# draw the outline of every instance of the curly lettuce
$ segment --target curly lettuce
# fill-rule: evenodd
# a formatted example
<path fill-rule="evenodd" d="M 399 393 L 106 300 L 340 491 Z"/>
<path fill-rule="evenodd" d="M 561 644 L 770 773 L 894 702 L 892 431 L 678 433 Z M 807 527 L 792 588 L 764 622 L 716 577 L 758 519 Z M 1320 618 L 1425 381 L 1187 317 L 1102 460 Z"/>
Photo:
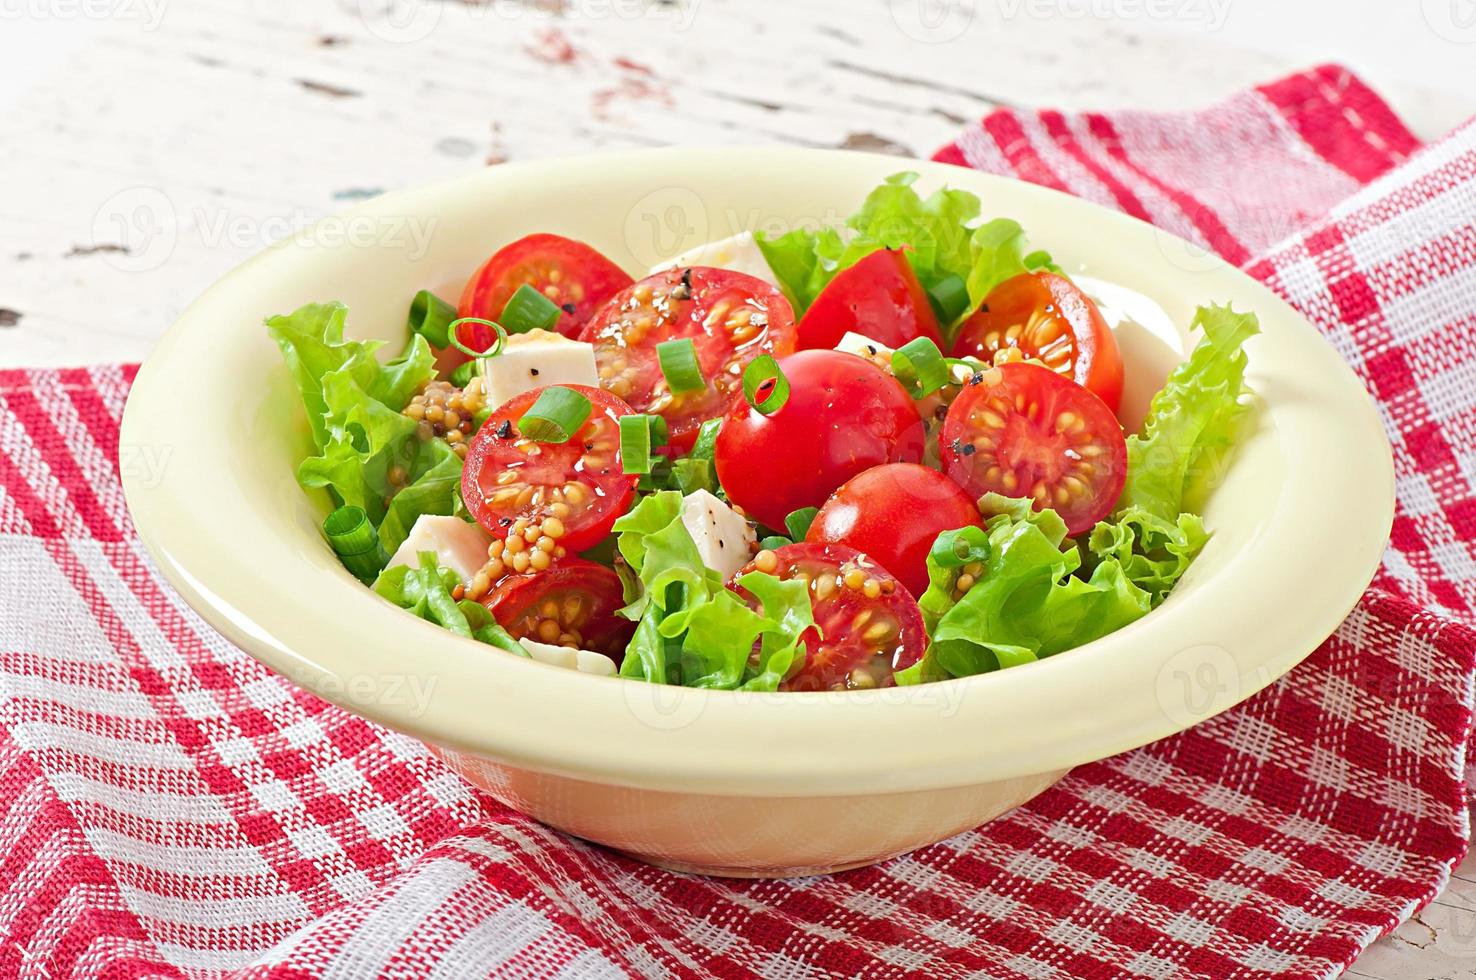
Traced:
<path fill-rule="evenodd" d="M 1136 509 L 1169 523 L 1177 521 L 1187 495 L 1194 488 L 1215 477 L 1236 442 L 1249 415 L 1244 378 L 1247 361 L 1242 345 L 1259 331 L 1258 318 L 1252 313 L 1236 313 L 1228 306 L 1211 306 L 1198 309 L 1191 326 L 1203 330 L 1203 337 L 1187 360 L 1177 366 L 1152 401 L 1141 432 L 1127 438 L 1128 464 L 1126 483 L 1116 511 L 1121 515 Z"/>
<path fill-rule="evenodd" d="M 337 504 L 361 506 L 376 527 L 386 550 L 393 553 L 421 514 L 452 514 L 454 493 L 460 483 L 461 461 L 443 440 L 416 438 L 416 423 L 400 412 L 418 389 L 435 376 L 434 354 L 423 337 L 413 335 L 400 356 L 381 364 L 376 354 L 383 342 L 344 341 L 347 308 L 339 303 L 305 305 L 291 314 L 268 318 L 266 328 L 278 345 L 303 398 L 317 455 L 304 459 L 297 472 L 299 483 L 306 488 L 327 488 Z M 405 481 L 398 485 L 389 478 L 393 471 L 404 471 Z"/>
<path fill-rule="evenodd" d="M 1205 334 L 1189 358 L 1175 369 L 1152 403 L 1141 433 L 1130 437 L 1127 485 L 1111 519 L 1097 524 L 1083 541 L 1068 540 L 1064 523 L 1052 510 L 1033 511 L 1030 501 L 988 495 L 978 502 L 987 519 L 984 528 L 966 528 L 941 534 L 928 556 L 929 586 L 919 600 L 931 641 L 923 661 L 896 676 L 902 685 L 981 673 L 1025 663 L 1088 643 L 1135 621 L 1162 603 L 1208 540 L 1201 518 L 1183 508 L 1199 482 L 1219 471 L 1247 421 L 1244 344 L 1258 329 L 1255 316 L 1213 306 L 1200 309 L 1193 321 Z M 964 573 L 976 580 L 966 591 L 957 587 Z"/>
<path fill-rule="evenodd" d="M 451 592 L 460 582 L 454 571 L 438 566 L 437 554 L 427 551 L 418 554 L 416 566 L 401 565 L 390 568 L 381 573 L 372 586 L 375 592 L 401 608 L 458 635 L 475 639 L 508 652 L 527 657 L 529 652 L 498 624 L 487 609 L 479 603 L 468 600 L 455 601 Z"/>
<path fill-rule="evenodd" d="M 736 583 L 760 602 L 757 611 L 726 586 L 718 574 L 705 566 L 681 518 L 682 494 L 678 491 L 661 491 L 648 495 L 613 525 L 624 570 L 627 604 L 620 613 L 639 624 L 621 665 L 621 676 L 654 682 L 713 689 L 773 690 L 804 657 L 803 634 L 815 626 L 807 589 L 802 581 L 785 582 L 765 573 L 751 572 L 739 578 Z"/>
<path fill-rule="evenodd" d="M 779 237 L 756 236 L 757 243 L 797 314 L 801 314 L 839 272 L 879 249 L 906 247 L 909 263 L 930 295 L 943 296 L 951 279 L 966 285 L 967 301 L 964 310 L 946 310 L 944 319 L 951 322 L 977 307 L 994 286 L 1019 273 L 1053 266 L 1047 253 L 1027 251 L 1025 234 L 1018 223 L 1005 218 L 978 224 L 982 204 L 976 194 L 943 187 L 924 199 L 912 188 L 919 174 L 905 171 L 891 176 L 868 196 L 859 211 L 847 220 L 848 233 L 834 228 L 797 229 Z"/>

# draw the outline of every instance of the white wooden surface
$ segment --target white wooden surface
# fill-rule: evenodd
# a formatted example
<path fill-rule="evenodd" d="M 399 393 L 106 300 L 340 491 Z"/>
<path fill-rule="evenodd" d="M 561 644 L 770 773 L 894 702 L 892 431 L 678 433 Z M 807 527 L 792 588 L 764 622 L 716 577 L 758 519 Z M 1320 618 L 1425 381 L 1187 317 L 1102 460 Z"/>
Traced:
<path fill-rule="evenodd" d="M 1195 106 L 1296 67 L 1327 60 L 1348 62 L 1388 96 L 1421 136 L 1433 138 L 1475 112 L 1476 9 L 1470 0 L 1360 0 L 1298 5 L 1269 0 L 386 0 L 0 0 L 0 367 L 139 359 L 186 302 L 243 258 L 358 198 L 499 162 L 667 143 L 774 143 L 858 147 L 924 157 L 993 104 L 1169 108 Z M 1469 859 L 1437 902 L 1360 958 L 1349 977 L 1476 979 L 1476 859 Z"/>

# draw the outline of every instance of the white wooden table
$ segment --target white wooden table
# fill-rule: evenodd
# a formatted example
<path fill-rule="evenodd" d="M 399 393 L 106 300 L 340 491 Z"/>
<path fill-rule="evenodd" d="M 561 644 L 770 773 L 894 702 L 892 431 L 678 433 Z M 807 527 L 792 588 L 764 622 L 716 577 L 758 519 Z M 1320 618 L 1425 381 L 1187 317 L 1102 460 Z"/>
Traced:
<path fill-rule="evenodd" d="M 1421 136 L 1434 137 L 1476 112 L 1470 67 L 1476 63 L 1476 23 L 1468 0 L 1344 0 L 1335 7 L 1264 0 L 480 0 L 0 0 L 0 366 L 138 360 L 192 296 L 245 257 L 356 199 L 497 162 L 669 143 L 780 143 L 856 147 L 925 157 L 966 122 L 997 104 L 1166 108 L 1195 106 L 1291 69 L 1331 58 L 1350 64 L 1392 100 Z M 1437 903 L 1359 959 L 1350 977 L 1476 979 L 1476 860 L 1469 860 Z"/>

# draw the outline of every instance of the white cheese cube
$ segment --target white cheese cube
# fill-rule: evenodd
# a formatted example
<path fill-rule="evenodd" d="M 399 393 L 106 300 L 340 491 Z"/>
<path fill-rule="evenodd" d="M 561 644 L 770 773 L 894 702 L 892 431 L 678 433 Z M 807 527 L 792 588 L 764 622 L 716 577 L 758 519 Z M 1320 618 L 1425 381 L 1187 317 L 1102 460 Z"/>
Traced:
<path fill-rule="evenodd" d="M 837 351 L 850 353 L 870 359 L 879 355 L 890 357 L 893 351 L 868 337 L 856 332 L 846 332 L 834 348 Z"/>
<path fill-rule="evenodd" d="M 387 568 L 401 565 L 418 566 L 420 552 L 431 551 L 437 553 L 439 565 L 453 571 L 463 584 L 469 582 L 488 560 L 488 549 L 493 539 L 481 527 L 454 516 L 420 515 L 409 534 L 390 559 Z"/>
<path fill-rule="evenodd" d="M 751 559 L 750 544 L 756 540 L 755 532 L 745 519 L 707 490 L 697 490 L 683 498 L 681 517 L 684 526 L 690 534 L 705 565 L 721 574 L 726 582 Z"/>
<path fill-rule="evenodd" d="M 729 237 L 697 246 L 652 269 L 652 274 L 670 269 L 694 266 L 704 266 L 728 269 L 750 275 L 769 283 L 777 288 L 779 284 L 752 233 L 746 231 Z"/>
<path fill-rule="evenodd" d="M 578 671 L 605 676 L 614 676 L 617 671 L 615 663 L 609 656 L 595 652 L 547 644 L 521 637 L 519 641 L 535 661 Z"/>
<path fill-rule="evenodd" d="M 532 330 L 511 336 L 504 351 L 496 357 L 481 360 L 480 365 L 487 404 L 499 407 L 518 394 L 547 385 L 579 384 L 598 388 L 599 382 L 593 346 L 549 331 Z"/>

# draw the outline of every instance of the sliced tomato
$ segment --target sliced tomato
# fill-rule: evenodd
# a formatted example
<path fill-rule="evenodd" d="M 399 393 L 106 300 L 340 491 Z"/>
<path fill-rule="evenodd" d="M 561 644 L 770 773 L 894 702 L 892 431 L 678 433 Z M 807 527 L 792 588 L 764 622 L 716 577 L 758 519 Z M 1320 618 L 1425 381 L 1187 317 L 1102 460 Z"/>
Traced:
<path fill-rule="evenodd" d="M 790 386 L 788 401 L 766 416 L 740 397 L 720 429 L 715 444 L 715 465 L 720 482 L 732 501 L 771 528 L 783 528 L 785 517 L 795 509 L 822 505 L 834 490 L 861 471 L 887 462 L 919 462 L 923 455 L 923 427 L 913 400 L 895 379 L 863 358 L 834 350 L 806 350 L 781 359 L 778 363 Z M 760 401 L 768 393 L 759 389 Z"/>
<path fill-rule="evenodd" d="M 624 399 L 638 412 L 660 414 L 666 419 L 671 447 L 682 452 L 690 447 L 702 422 L 722 415 L 742 394 L 741 371 L 763 352 L 781 356 L 794 350 L 794 321 L 791 306 L 775 287 L 757 278 L 735 271 L 704 267 L 690 267 L 657 273 L 632 285 L 610 300 L 585 327 L 580 339 L 593 344 L 602 385 Z M 695 392 L 672 393 L 662 372 L 656 348 L 663 341 L 692 338 L 706 388 Z"/>
<path fill-rule="evenodd" d="M 1094 302 L 1067 278 L 1046 271 L 1013 276 L 990 291 L 981 307 L 962 324 L 953 349 L 954 357 L 973 357 L 992 364 L 996 353 L 1007 348 L 1017 349 L 1027 359 L 1038 360 L 1056 372 L 1090 389 L 1115 413 L 1119 407 L 1123 385 L 1123 363 L 1115 337 Z"/>
<path fill-rule="evenodd" d="M 504 247 L 491 256 L 467 282 L 459 302 L 458 316 L 497 320 L 514 292 L 523 285 L 531 286 L 559 305 L 563 311 L 557 324 L 558 333 L 575 338 L 593 314 L 611 297 L 632 283 L 632 278 L 610 260 L 589 245 L 557 235 L 540 233 L 523 237 Z M 473 337 L 462 335 L 463 342 L 476 348 Z"/>
<path fill-rule="evenodd" d="M 805 635 L 806 655 L 803 665 L 782 682 L 780 690 L 801 691 L 863 689 L 895 686 L 894 673 L 919 662 L 928 644 L 921 612 L 914 598 L 902 584 L 868 556 L 845 546 L 799 543 L 760 553 L 738 576 L 758 569 L 784 580 L 803 578 L 808 582 L 814 618 L 820 634 L 810 631 Z M 738 593 L 757 605 L 753 598 L 739 588 Z"/>
<path fill-rule="evenodd" d="M 974 498 L 993 491 L 1013 498 L 1032 497 L 1037 509 L 1054 508 L 1073 535 L 1089 529 L 1112 510 L 1125 484 L 1126 448 L 1123 430 L 1109 407 L 1091 391 L 1041 365 L 1016 361 L 993 367 L 978 374 L 951 405 L 941 432 L 942 468 Z"/>
<path fill-rule="evenodd" d="M 515 637 L 607 654 L 619 663 L 637 624 L 615 614 L 624 604 L 622 587 L 618 575 L 609 567 L 573 556 L 560 559 L 544 571 L 504 575 L 482 601 L 500 625 Z"/>
<path fill-rule="evenodd" d="M 942 348 L 943 341 L 936 316 L 926 293 L 901 249 L 882 249 L 867 256 L 840 272 L 820 293 L 801 319 L 798 330 L 798 349 L 833 349 L 847 332 L 859 333 L 887 347 L 895 349 L 918 337 L 928 337 Z"/>
<path fill-rule="evenodd" d="M 513 398 L 492 414 L 472 439 L 461 478 L 464 505 L 481 526 L 498 539 L 506 539 L 521 520 L 526 528 L 539 527 L 567 551 L 582 551 L 606 538 L 614 521 L 628 509 L 639 476 L 624 473 L 620 457 L 619 418 L 632 413 L 629 405 L 604 390 L 578 385 L 564 385 L 587 396 L 593 407 L 587 420 L 566 443 L 547 443 L 528 439 L 518 432 L 518 422 L 545 389 L 534 389 Z"/>
<path fill-rule="evenodd" d="M 915 595 L 921 595 L 928 585 L 927 555 L 940 532 L 982 524 L 976 501 L 944 474 L 925 466 L 909 463 L 897 463 L 870 468 L 843 484 L 816 513 L 805 540 L 817 544 L 840 544 L 865 553 L 898 578 Z"/>

